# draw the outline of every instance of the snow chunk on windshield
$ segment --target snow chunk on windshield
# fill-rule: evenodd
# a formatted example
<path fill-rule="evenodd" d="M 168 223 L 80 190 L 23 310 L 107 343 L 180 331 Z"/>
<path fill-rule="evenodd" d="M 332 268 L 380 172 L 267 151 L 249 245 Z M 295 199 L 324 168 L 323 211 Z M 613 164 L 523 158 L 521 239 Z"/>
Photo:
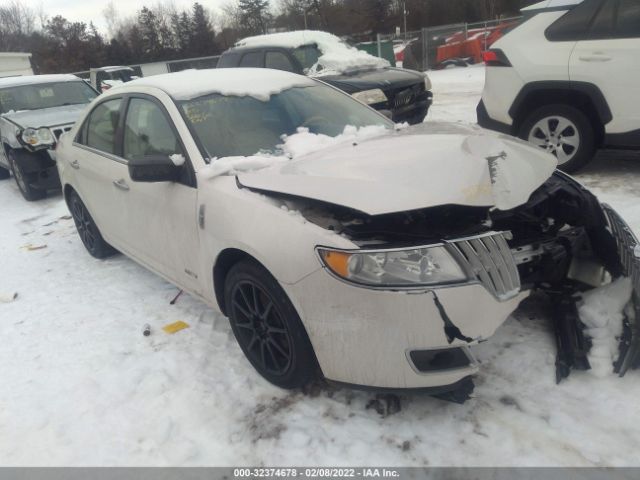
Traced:
<path fill-rule="evenodd" d="M 373 56 L 346 43 L 339 38 L 326 32 L 318 31 L 294 31 L 249 37 L 237 42 L 235 46 L 249 46 L 253 47 L 266 46 L 296 49 L 304 46 L 317 45 L 320 55 L 316 63 L 309 67 L 307 74 L 311 76 L 320 76 L 346 72 L 358 69 L 370 69 L 390 67 L 388 60 Z"/>
<path fill-rule="evenodd" d="M 591 366 L 591 372 L 598 377 L 603 377 L 613 372 L 613 365 L 619 354 L 619 338 L 622 334 L 624 313 L 625 309 L 630 303 L 632 294 L 632 284 L 630 278 L 621 278 L 607 285 L 589 291 L 583 294 L 581 303 L 577 306 L 580 318 L 587 328 L 585 332 L 592 340 L 592 346 L 588 355 L 588 359 Z"/>
<path fill-rule="evenodd" d="M 389 128 L 379 125 L 373 125 L 358 128 L 354 126 L 346 126 L 342 134 L 334 137 L 322 134 L 311 133 L 307 128 L 300 127 L 295 134 L 283 136 L 283 143 L 277 147 L 281 150 L 276 154 L 265 153 L 248 156 L 229 157 L 212 159 L 210 164 L 202 169 L 198 174 L 206 179 L 224 175 L 234 175 L 240 172 L 258 170 L 280 164 L 316 151 L 346 142 L 356 142 L 383 135 L 389 132 Z M 402 124 L 396 128 L 403 128 Z"/>
<path fill-rule="evenodd" d="M 226 96 L 252 97 L 262 101 L 269 101 L 271 96 L 295 87 L 315 86 L 317 83 L 306 77 L 283 71 L 257 68 L 229 68 L 222 69 L 186 70 L 181 72 L 144 77 L 124 84 L 124 87 L 113 87 L 117 88 L 127 88 L 131 86 L 159 88 L 170 94 L 177 100 L 187 100 L 210 94 L 220 94 Z"/>

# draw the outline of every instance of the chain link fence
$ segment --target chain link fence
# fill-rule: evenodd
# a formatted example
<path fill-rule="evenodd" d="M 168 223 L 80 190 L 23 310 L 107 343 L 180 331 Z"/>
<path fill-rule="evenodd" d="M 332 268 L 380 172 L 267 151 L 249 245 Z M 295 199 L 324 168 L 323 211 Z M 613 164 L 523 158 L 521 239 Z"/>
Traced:
<path fill-rule="evenodd" d="M 403 62 L 403 67 L 421 71 L 436 68 L 441 68 L 452 63 L 476 63 L 480 61 L 482 52 L 488 49 L 491 45 L 519 23 L 520 17 L 511 17 L 502 19 L 475 23 L 462 23 L 424 28 L 420 30 L 388 35 L 378 35 L 376 41 L 380 44 L 391 42 L 394 46 L 396 58 Z"/>

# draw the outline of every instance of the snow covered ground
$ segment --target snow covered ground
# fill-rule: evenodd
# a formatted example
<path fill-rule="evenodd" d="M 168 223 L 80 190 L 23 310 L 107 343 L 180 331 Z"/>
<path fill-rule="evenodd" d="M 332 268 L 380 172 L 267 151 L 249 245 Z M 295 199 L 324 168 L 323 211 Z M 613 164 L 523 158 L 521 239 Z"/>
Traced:
<path fill-rule="evenodd" d="M 19 295 L 13 303 L 0 303 L 0 465 L 408 465 L 416 466 L 541 465 L 578 466 L 639 465 L 637 447 L 640 443 L 640 371 L 632 371 L 623 380 L 611 375 L 600 379 L 587 372 L 576 372 L 558 387 L 554 382 L 554 343 L 544 306 L 531 301 L 521 307 L 490 341 L 480 346 L 478 354 L 483 363 L 476 385 L 475 398 L 460 407 L 421 395 L 404 395 L 400 413 L 384 418 L 366 406 L 373 395 L 344 389 L 292 394 L 270 386 L 255 373 L 235 343 L 226 319 L 213 314 L 205 305 L 185 294 L 173 307 L 168 303 L 178 290 L 121 255 L 101 262 L 86 254 L 60 195 L 35 204 L 23 201 L 13 180 L 0 182 L 0 295 L 16 291 Z M 640 155 L 619 152 L 601 154 L 579 178 L 620 211 L 640 234 Z M 473 122 L 485 72 L 481 67 L 432 72 L 436 101 L 429 119 Z M 161 331 L 161 326 L 181 319 L 191 326 L 171 336 Z M 142 336 L 143 325 L 151 324 L 152 336 Z"/>

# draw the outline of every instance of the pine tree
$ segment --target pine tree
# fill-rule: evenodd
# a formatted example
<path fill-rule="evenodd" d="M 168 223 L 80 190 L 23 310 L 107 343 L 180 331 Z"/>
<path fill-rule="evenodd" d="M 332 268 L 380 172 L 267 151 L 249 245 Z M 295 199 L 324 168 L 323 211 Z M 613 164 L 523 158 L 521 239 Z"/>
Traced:
<path fill-rule="evenodd" d="M 271 16 L 269 9 L 269 0 L 239 0 L 239 4 L 238 4 L 242 14 L 242 21 L 251 33 L 267 33 L 267 29 Z"/>

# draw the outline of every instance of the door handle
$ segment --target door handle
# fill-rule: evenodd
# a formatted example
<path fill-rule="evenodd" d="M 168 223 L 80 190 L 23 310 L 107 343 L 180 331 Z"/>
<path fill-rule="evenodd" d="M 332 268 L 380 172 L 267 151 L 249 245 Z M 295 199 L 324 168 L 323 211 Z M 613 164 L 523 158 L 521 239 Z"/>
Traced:
<path fill-rule="evenodd" d="M 120 179 L 118 180 L 114 180 L 113 183 L 116 187 L 124 191 L 126 191 L 130 190 L 130 188 L 124 179 Z"/>
<path fill-rule="evenodd" d="M 587 55 L 581 56 L 578 58 L 582 61 L 587 62 L 607 62 L 612 60 L 612 57 L 600 54 L 593 54 L 591 55 Z"/>
<path fill-rule="evenodd" d="M 74 160 L 69 162 L 72 168 L 76 169 L 76 170 L 80 168 L 80 165 L 78 161 L 76 160 Z"/>

